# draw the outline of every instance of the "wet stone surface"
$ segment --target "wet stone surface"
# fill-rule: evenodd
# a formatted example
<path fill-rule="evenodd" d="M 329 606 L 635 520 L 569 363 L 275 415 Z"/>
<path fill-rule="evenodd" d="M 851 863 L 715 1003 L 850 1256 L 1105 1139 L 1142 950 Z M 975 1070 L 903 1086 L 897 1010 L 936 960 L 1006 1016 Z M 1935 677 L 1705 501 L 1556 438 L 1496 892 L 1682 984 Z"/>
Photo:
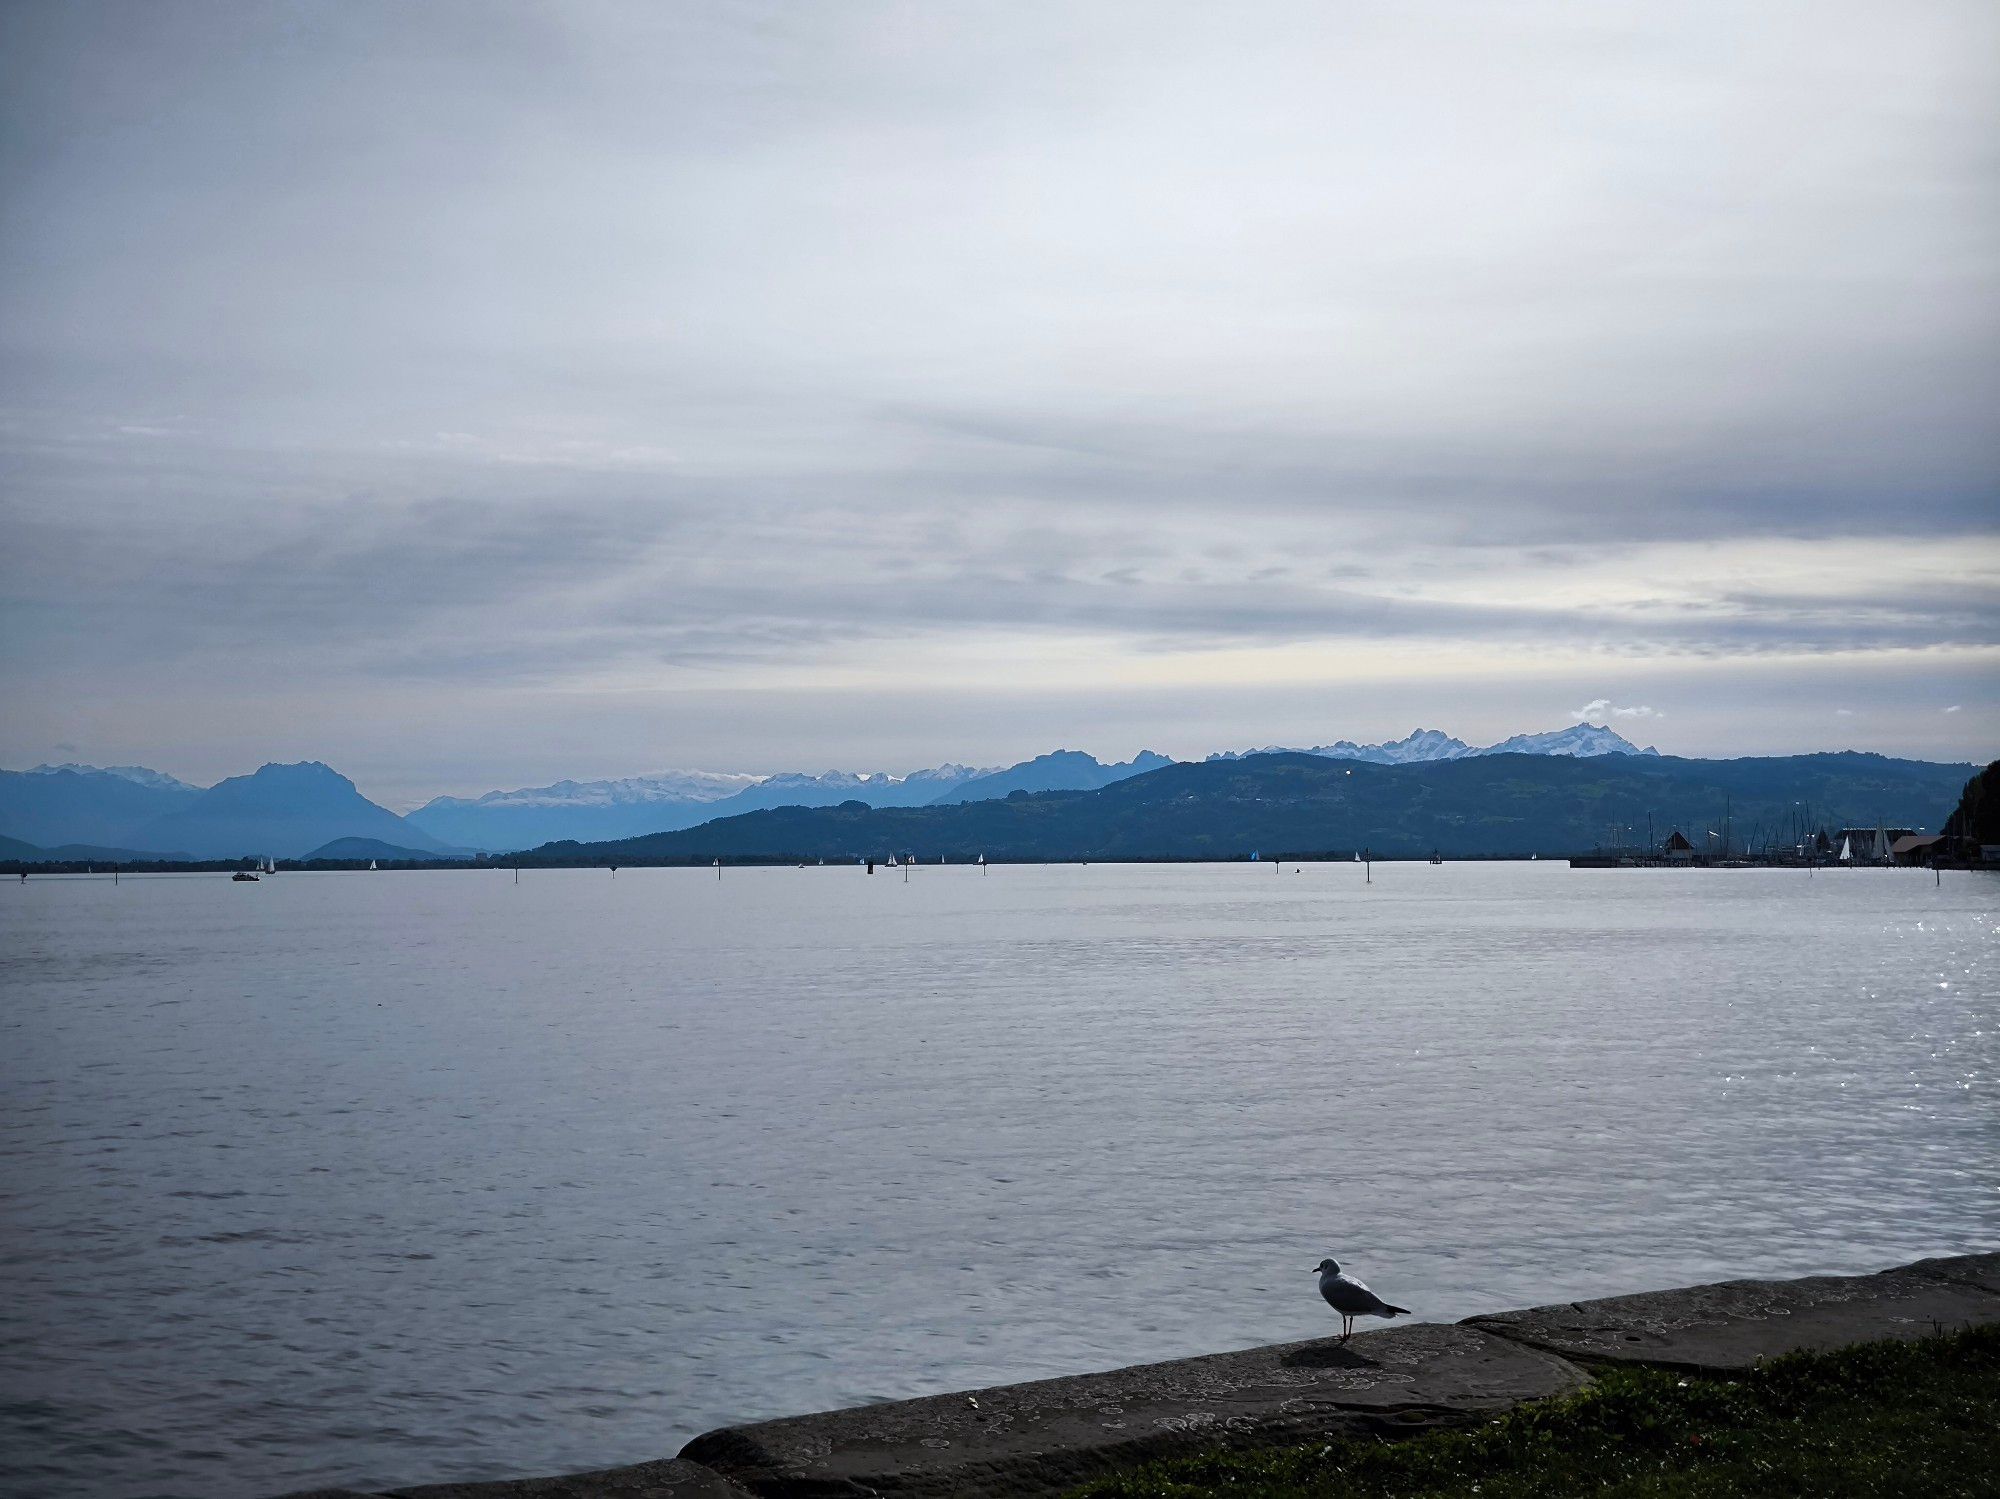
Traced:
<path fill-rule="evenodd" d="M 1968 1279 L 1902 1269 L 1873 1275 L 1813 1277 L 1782 1281 L 1745 1280 L 1475 1317 L 1464 1323 L 1585 1363 L 1638 1363 L 1703 1372 L 1736 1370 L 1787 1352 L 1830 1349 L 1888 1338 L 1912 1338 L 2000 1319 L 2000 1296 L 1978 1283 L 1975 1270 L 1961 1271 Z"/>
<path fill-rule="evenodd" d="M 1904 1268 L 1907 1273 L 1952 1281 L 1981 1288 L 2000 1296 L 2000 1251 L 1959 1256 L 1932 1258 L 1916 1262 Z"/>
<path fill-rule="evenodd" d="M 1582 1385 L 1585 1375 L 1563 1359 L 1462 1326 L 1419 1325 L 1359 1334 L 1348 1343 L 1320 1340 L 725 1428 L 695 1439 L 682 1453 L 767 1496 L 854 1494 L 1017 1496 L 1048 1494 L 1133 1463 L 1219 1445 L 1256 1446 L 1366 1430 L 1404 1432 L 1467 1425 L 1519 1402 L 1562 1393 Z"/>

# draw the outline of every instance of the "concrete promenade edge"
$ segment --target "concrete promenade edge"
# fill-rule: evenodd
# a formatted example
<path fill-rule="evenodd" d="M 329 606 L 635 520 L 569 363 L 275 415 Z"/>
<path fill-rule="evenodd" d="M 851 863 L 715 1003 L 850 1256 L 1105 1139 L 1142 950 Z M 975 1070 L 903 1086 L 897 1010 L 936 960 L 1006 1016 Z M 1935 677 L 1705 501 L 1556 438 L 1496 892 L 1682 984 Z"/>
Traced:
<path fill-rule="evenodd" d="M 342 1489 L 307 1490 L 287 1499 L 813 1499 L 864 1495 L 1014 1499 L 1048 1495 L 1137 1463 L 1222 1446 L 1270 1446 L 1359 1433 L 1403 1434 L 1474 1425 L 1519 1404 L 1580 1389 L 1597 1368 L 1633 1364 L 1710 1373 L 1740 1372 L 1763 1358 L 2000 1322 L 2000 1251 L 1925 1260 L 1873 1274 L 1737 1281 L 1471 1317 L 1458 1324 L 1414 1324 L 1358 1334 L 1347 1345 L 1328 1338 L 720 1428 L 693 1439 L 676 1459 L 551 1478 L 440 1484 L 364 1494 Z"/>

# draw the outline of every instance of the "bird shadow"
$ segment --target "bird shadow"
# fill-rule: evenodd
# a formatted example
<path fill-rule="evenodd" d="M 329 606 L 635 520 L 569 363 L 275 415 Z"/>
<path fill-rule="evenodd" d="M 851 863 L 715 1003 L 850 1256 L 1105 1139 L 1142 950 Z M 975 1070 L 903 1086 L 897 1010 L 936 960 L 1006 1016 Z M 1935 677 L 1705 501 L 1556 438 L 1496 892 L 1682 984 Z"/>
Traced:
<path fill-rule="evenodd" d="M 1284 1368 L 1379 1368 L 1380 1364 L 1364 1357 L 1350 1347 L 1336 1342 L 1309 1344 L 1285 1355 L 1281 1362 Z"/>

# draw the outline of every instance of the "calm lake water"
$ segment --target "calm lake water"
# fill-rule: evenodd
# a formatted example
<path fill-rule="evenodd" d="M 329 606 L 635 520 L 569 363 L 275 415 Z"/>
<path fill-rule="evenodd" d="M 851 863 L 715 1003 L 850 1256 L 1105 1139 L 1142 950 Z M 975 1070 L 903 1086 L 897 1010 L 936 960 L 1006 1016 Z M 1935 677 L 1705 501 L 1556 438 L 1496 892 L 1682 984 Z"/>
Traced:
<path fill-rule="evenodd" d="M 698 1430 L 728 1422 L 1333 1332 L 1310 1268 L 1329 1253 L 1428 1319 L 1731 1276 L 1858 1270 L 2000 1243 L 2000 879 L 1971 873 L 1574 871 L 1550 864 L 1325 866 L 921 868 L 912 879 L 848 868 L 692 871 L 283 874 L 250 888 L 213 875 L 0 886 L 0 1183 L 6 1294 L 0 1301 L 0 1491 L 38 1496 L 255 1496 L 322 1483 L 370 1486 L 543 1473 L 669 1456 Z"/>

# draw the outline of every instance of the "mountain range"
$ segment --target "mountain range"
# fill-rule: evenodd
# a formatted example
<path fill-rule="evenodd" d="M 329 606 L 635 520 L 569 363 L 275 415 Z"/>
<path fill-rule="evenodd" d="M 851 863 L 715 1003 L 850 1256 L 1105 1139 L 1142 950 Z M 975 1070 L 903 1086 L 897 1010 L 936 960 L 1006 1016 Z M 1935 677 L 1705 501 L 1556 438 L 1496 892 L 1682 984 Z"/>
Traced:
<path fill-rule="evenodd" d="M 1967 767 L 1849 753 L 1711 761 L 1660 756 L 1499 753 L 1387 764 L 1301 752 L 1278 752 L 1172 765 L 1091 791 L 1021 792 L 1003 799 L 905 809 L 871 808 L 857 801 L 830 808 L 763 811 L 614 843 L 549 845 L 517 859 L 548 864 L 705 863 L 712 859 L 853 861 L 895 855 L 956 862 L 1187 859 L 1347 855 L 1367 848 L 1380 856 L 1555 856 L 1613 844 L 1642 844 L 1679 827 L 1704 849 L 1790 841 L 1806 826 L 1868 825 L 1937 828 L 1958 800 Z"/>
<path fill-rule="evenodd" d="M 291 765 L 266 764 L 253 774 L 226 779 L 199 793 L 190 803 L 140 826 L 126 841 L 140 848 L 184 848 L 200 858 L 227 858 L 247 853 L 295 858 L 332 840 L 349 837 L 369 838 L 439 856 L 455 850 L 362 796 L 352 782 L 321 762 L 305 762 Z"/>
<path fill-rule="evenodd" d="M 202 790 L 156 773 L 65 766 L 0 774 L 0 834 L 37 848 L 46 859 L 225 858 L 260 856 L 294 858 L 340 837 L 368 837 L 435 857 L 458 852 L 363 796 L 350 780 L 322 763 L 307 762 L 293 765 L 269 765 Z"/>
<path fill-rule="evenodd" d="M 40 765 L 29 771 L 0 771 L 0 835 L 54 858 L 54 849 L 83 849 L 76 857 L 305 857 L 340 839 L 368 839 L 407 855 L 447 856 L 538 848 L 551 843 L 610 844 L 780 809 L 853 807 L 890 811 L 977 805 L 1020 795 L 1090 792 L 1155 775 L 1176 763 L 1148 750 L 1125 762 L 1104 763 L 1084 752 L 1064 748 L 1000 769 L 947 764 L 905 775 L 834 772 L 762 776 L 702 771 L 673 771 L 616 780 L 572 781 L 469 798 L 439 797 L 403 817 L 363 797 L 351 781 L 323 764 L 271 765 L 204 789 L 143 766 Z M 1230 751 L 1208 757 L 1209 766 L 1279 755 L 1382 766 L 1463 764 L 1494 758 L 1666 761 L 1654 748 L 1640 749 L 1606 726 L 1580 724 L 1478 748 L 1433 728 L 1375 745 L 1343 740 L 1305 750 Z M 1962 779 L 1964 767 L 1939 767 Z"/>
<path fill-rule="evenodd" d="M 133 835 L 159 818 L 182 809 L 200 797 L 202 791 L 164 776 L 160 785 L 137 780 L 128 774 L 88 767 L 45 767 L 27 772 L 0 771 L 0 834 L 42 847 L 75 844 L 186 851 L 179 844 L 135 842 Z"/>
<path fill-rule="evenodd" d="M 948 805 L 1007 797 L 1019 791 L 1090 790 L 1175 763 L 1168 757 L 1144 750 L 1128 762 L 1102 764 L 1085 752 L 1059 749 L 1003 770 L 978 775 L 930 799 L 926 805 Z"/>
<path fill-rule="evenodd" d="M 1417 729 L 1401 740 L 1361 745 L 1348 740 L 1304 749 L 1276 746 L 1253 750 L 1214 753 L 1207 757 L 1211 761 L 1243 758 L 1255 754 L 1296 753 L 1382 764 L 1406 764 L 1517 753 L 1582 758 L 1610 755 L 1660 755 L 1655 747 L 1640 748 L 1606 726 L 1579 723 L 1563 729 L 1535 734 L 1518 734 L 1490 746 L 1476 747 L 1436 729 Z"/>

